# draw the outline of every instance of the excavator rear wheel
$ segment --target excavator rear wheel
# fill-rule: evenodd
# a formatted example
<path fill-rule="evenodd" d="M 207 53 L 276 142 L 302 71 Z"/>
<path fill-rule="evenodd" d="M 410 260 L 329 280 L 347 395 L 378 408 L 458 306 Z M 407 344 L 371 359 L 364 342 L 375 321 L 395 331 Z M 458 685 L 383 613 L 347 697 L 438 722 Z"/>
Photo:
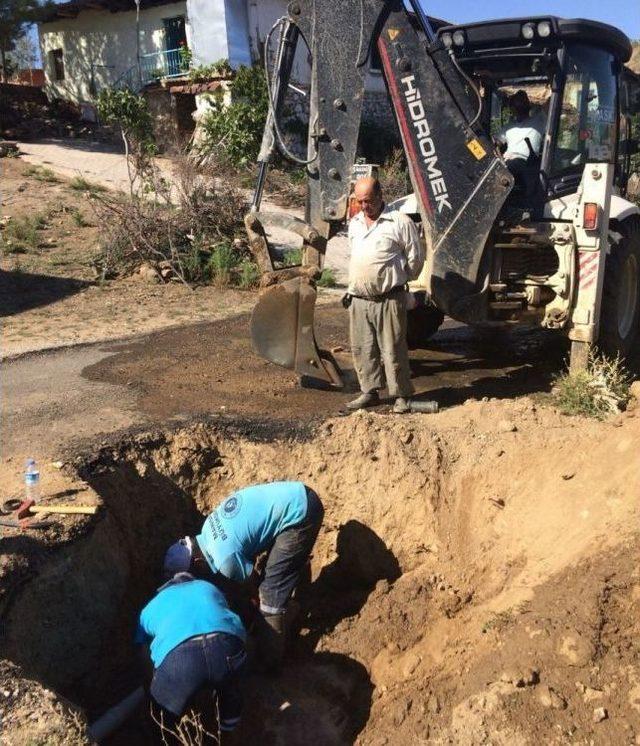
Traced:
<path fill-rule="evenodd" d="M 627 357 L 639 349 L 640 333 L 640 217 L 632 216 L 612 229 L 622 234 L 622 238 L 617 244 L 613 244 L 610 252 L 606 260 L 598 347 L 608 355 Z"/>

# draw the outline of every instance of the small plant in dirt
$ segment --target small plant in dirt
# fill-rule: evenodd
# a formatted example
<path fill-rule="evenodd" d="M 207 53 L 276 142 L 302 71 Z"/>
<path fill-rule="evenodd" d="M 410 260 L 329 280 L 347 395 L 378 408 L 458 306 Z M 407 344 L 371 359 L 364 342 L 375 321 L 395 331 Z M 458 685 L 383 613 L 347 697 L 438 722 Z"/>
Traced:
<path fill-rule="evenodd" d="M 39 166 L 31 166 L 25 169 L 24 176 L 31 177 L 39 181 L 47 183 L 59 183 L 60 179 L 56 175 L 51 169 Z"/>
<path fill-rule="evenodd" d="M 261 273 L 259 267 L 254 261 L 247 259 L 241 261 L 238 267 L 238 285 L 243 289 L 250 289 L 255 287 L 258 285 Z"/>
<path fill-rule="evenodd" d="M 336 286 L 337 284 L 333 271 L 329 268 L 324 268 L 319 279 L 317 281 L 317 285 L 320 287 L 331 288 Z"/>
<path fill-rule="evenodd" d="M 30 249 L 34 249 L 38 247 L 40 240 L 39 231 L 46 227 L 46 219 L 41 214 L 35 214 L 37 215 L 14 218 L 7 224 L 2 233 L 3 249 L 5 253 L 10 254 L 26 253 Z"/>
<path fill-rule="evenodd" d="M 90 194 L 94 194 L 106 191 L 106 187 L 104 186 L 88 180 L 82 176 L 75 176 L 69 181 L 69 186 L 72 190 L 82 192 L 87 192 Z"/>
<path fill-rule="evenodd" d="M 73 221 L 76 226 L 81 228 L 90 226 L 92 224 L 88 221 L 87 221 L 84 215 L 78 208 L 72 210 L 71 214 Z"/>
<path fill-rule="evenodd" d="M 631 378 L 619 357 L 612 359 L 594 351 L 590 354 L 586 370 L 577 371 L 566 370 L 555 379 L 553 393 L 555 402 L 562 413 L 569 415 L 581 415 L 602 420 L 611 415 L 617 414 L 625 408 L 630 396 Z"/>
<path fill-rule="evenodd" d="M 232 280 L 232 273 L 238 264 L 238 258 L 233 248 L 229 242 L 223 242 L 214 247 L 208 264 L 209 274 L 214 284 L 220 287 L 224 287 L 230 285 Z"/>
<path fill-rule="evenodd" d="M 268 94 L 263 70 L 260 66 L 247 67 L 241 66 L 236 72 L 230 84 L 232 102 L 228 105 L 219 97 L 213 98 L 210 103 L 210 110 L 202 119 L 203 140 L 200 149 L 203 155 L 222 151 L 234 167 L 244 167 L 256 160 L 268 111 Z"/>
<path fill-rule="evenodd" d="M 288 267 L 301 265 L 302 261 L 302 249 L 298 248 L 286 250 L 283 255 L 283 261 L 282 263 L 284 267 Z"/>

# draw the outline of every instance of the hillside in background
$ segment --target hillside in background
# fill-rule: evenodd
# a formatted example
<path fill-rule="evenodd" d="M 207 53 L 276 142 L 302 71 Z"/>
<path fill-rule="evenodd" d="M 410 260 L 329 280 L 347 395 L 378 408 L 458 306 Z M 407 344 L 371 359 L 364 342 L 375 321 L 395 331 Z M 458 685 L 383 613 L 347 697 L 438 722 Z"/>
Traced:
<path fill-rule="evenodd" d="M 633 44 L 633 49 L 632 56 L 628 64 L 629 67 L 636 73 L 640 74 L 640 41 L 634 41 Z"/>

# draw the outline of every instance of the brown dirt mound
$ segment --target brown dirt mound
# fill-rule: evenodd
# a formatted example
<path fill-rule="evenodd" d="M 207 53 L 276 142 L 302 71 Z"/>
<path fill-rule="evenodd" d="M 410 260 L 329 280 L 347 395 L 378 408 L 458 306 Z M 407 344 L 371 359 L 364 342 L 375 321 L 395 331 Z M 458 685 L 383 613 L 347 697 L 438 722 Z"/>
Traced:
<path fill-rule="evenodd" d="M 156 569 L 166 543 L 201 520 L 193 505 L 203 514 L 234 488 L 262 480 L 301 478 L 323 497 L 327 513 L 314 556 L 314 581 L 301 598 L 306 613 L 287 666 L 279 680 L 250 677 L 248 698 L 251 704 L 241 737 L 267 744 L 307 744 L 311 732 L 321 744 L 450 743 L 627 743 L 640 742 L 639 612 L 640 590 L 637 495 L 640 491 L 640 464 L 634 456 L 640 425 L 633 410 L 612 423 L 569 420 L 524 398 L 516 402 L 477 402 L 433 416 L 390 417 L 369 412 L 326 422 L 310 434 L 207 422 L 130 437 L 77 457 L 73 464 L 106 507 L 82 538 L 50 555 L 46 568 L 25 583 L 5 609 L 5 655 L 38 680 L 88 707 L 92 716 L 133 686 L 127 671 L 131 655 L 130 636 L 136 611 L 156 586 Z"/>

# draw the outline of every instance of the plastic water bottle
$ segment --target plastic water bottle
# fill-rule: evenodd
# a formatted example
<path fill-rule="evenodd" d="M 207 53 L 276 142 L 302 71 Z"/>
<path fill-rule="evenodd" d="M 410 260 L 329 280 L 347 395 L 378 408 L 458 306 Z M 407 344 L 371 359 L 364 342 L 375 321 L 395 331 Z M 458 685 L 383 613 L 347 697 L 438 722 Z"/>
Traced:
<path fill-rule="evenodd" d="M 25 498 L 28 500 L 33 500 L 34 502 L 38 502 L 40 497 L 40 474 L 35 459 L 29 458 L 26 462 L 25 474 L 24 478 L 25 484 Z"/>

